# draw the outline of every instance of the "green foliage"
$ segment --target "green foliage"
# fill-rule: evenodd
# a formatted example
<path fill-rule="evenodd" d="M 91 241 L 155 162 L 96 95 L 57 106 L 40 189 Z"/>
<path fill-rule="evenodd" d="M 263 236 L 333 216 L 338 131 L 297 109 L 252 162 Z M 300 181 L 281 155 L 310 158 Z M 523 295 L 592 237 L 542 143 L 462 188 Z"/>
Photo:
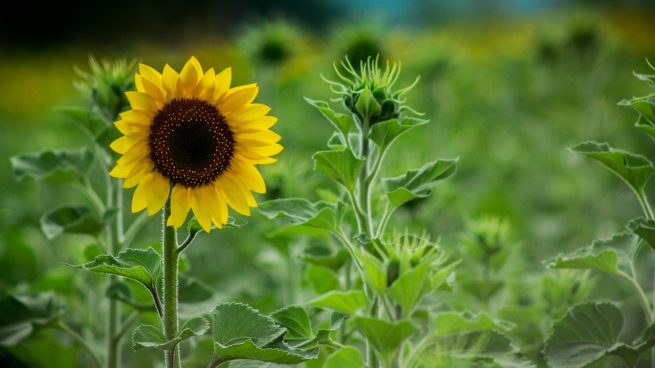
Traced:
<path fill-rule="evenodd" d="M 31 179 L 36 180 L 48 180 L 71 181 L 75 180 L 79 181 L 83 181 L 94 157 L 93 151 L 85 147 L 84 148 L 71 150 L 49 150 L 33 153 L 17 155 L 11 158 L 11 164 L 14 171 L 14 176 L 19 180 Z"/>
<path fill-rule="evenodd" d="M 136 328 L 132 336 L 132 349 L 137 350 L 144 348 L 154 348 L 164 351 L 172 349 L 181 342 L 194 336 L 203 336 L 209 329 L 209 322 L 203 317 L 197 317 L 184 322 L 175 338 L 171 340 L 167 340 L 160 328 L 150 325 L 141 325 Z"/>
<path fill-rule="evenodd" d="M 94 261 L 75 267 L 93 272 L 121 276 L 138 282 L 151 291 L 155 291 L 161 274 L 162 268 L 161 256 L 151 248 L 145 250 L 128 248 L 117 255 L 118 256 L 105 255 L 98 256 Z"/>
<path fill-rule="evenodd" d="M 353 315 L 359 310 L 366 307 L 369 304 L 365 294 L 361 291 L 357 290 L 345 291 L 347 292 L 337 291 L 330 291 L 307 303 L 312 306 L 331 309 L 340 312 Z"/>
<path fill-rule="evenodd" d="M 450 177 L 455 173 L 457 160 L 438 160 L 429 163 L 417 169 L 407 171 L 405 174 L 395 177 L 383 179 L 384 186 L 389 200 L 393 207 L 397 207 L 413 199 L 420 198 L 424 198 L 430 195 L 432 187 L 442 181 Z"/>
<path fill-rule="evenodd" d="M 634 367 L 641 354 L 655 345 L 655 335 L 651 326 L 646 330 L 644 335 L 632 344 L 620 343 L 619 338 L 624 327 L 623 317 L 619 309 L 612 303 L 585 303 L 574 306 L 565 317 L 554 324 L 553 332 L 546 342 L 544 352 L 549 363 L 553 366 L 567 368 L 595 367 L 613 357 L 619 357 L 626 366 Z"/>
<path fill-rule="evenodd" d="M 62 306 L 56 301 L 54 293 L 50 292 L 41 293 L 21 294 L 22 295 L 12 294 L 4 295 L 0 301 L 0 309 L 2 312 L 0 315 L 0 346 L 13 346 L 18 344 L 39 329 L 52 324 L 63 312 Z"/>
<path fill-rule="evenodd" d="M 40 221 L 42 230 L 48 239 L 51 240 L 63 233 L 86 234 L 96 236 L 104 229 L 104 223 L 96 218 L 88 207 L 82 206 L 64 206 L 50 210 L 43 215 Z"/>

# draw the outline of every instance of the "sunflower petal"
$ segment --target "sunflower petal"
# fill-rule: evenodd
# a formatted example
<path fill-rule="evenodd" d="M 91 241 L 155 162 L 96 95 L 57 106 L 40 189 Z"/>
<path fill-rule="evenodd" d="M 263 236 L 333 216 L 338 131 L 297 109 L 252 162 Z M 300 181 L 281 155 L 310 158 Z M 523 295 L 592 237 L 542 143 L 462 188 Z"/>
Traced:
<path fill-rule="evenodd" d="M 231 122 L 245 123 L 262 117 L 269 113 L 271 109 L 269 106 L 262 104 L 256 103 L 248 105 L 242 109 L 227 117 L 228 121 Z"/>
<path fill-rule="evenodd" d="M 192 197 L 191 206 L 194 214 L 196 218 L 204 230 L 208 233 L 211 229 L 211 216 L 212 214 L 210 208 L 211 205 L 210 200 L 210 194 L 208 191 L 209 186 L 204 186 L 194 189 L 192 192 Z"/>
<path fill-rule="evenodd" d="M 134 165 L 132 169 L 128 174 L 123 183 L 123 188 L 131 188 L 139 184 L 145 176 L 151 172 L 155 167 L 148 160 L 144 164 L 140 165 L 138 164 Z"/>
<path fill-rule="evenodd" d="M 246 123 L 236 124 L 231 125 L 231 128 L 236 132 L 250 132 L 263 131 L 268 129 L 277 123 L 277 118 L 272 116 L 264 116 L 257 119 Z"/>
<path fill-rule="evenodd" d="M 231 207 L 241 214 L 246 216 L 250 216 L 250 209 L 248 205 L 245 196 L 241 192 L 239 185 L 228 175 L 223 175 L 218 185 L 220 185 L 227 200 L 229 206 Z"/>
<path fill-rule="evenodd" d="M 200 80 L 200 85 L 201 89 L 198 94 L 198 98 L 202 100 L 209 100 L 213 97 L 215 88 L 215 73 L 213 68 L 206 71 L 201 81 Z"/>
<path fill-rule="evenodd" d="M 214 100 L 217 101 L 229 90 L 231 84 L 232 74 L 232 70 L 228 67 L 216 75 L 215 79 Z"/>
<path fill-rule="evenodd" d="M 274 132 L 269 130 L 259 132 L 241 133 L 236 134 L 236 140 L 241 143 L 250 145 L 259 146 L 264 146 L 279 142 L 281 138 L 281 136 Z"/>
<path fill-rule="evenodd" d="M 171 195 L 171 214 L 167 220 L 167 226 L 172 226 L 178 229 L 183 225 L 187 217 L 191 204 L 191 190 L 177 183 L 173 188 Z"/>
<path fill-rule="evenodd" d="M 122 136 L 110 143 L 110 148 L 116 152 L 120 154 L 124 154 L 135 144 L 141 140 L 132 136 Z"/>
<path fill-rule="evenodd" d="M 199 82 L 203 76 L 203 72 L 201 67 L 197 59 L 192 56 L 186 63 L 180 73 L 179 81 L 178 79 L 177 83 L 177 87 L 188 97 L 192 97 Z"/>
<path fill-rule="evenodd" d="M 134 192 L 132 200 L 131 210 L 134 213 L 138 212 L 146 208 L 148 204 L 148 193 L 151 189 L 151 183 L 155 174 L 156 173 L 152 172 L 145 176 Z"/>
<path fill-rule="evenodd" d="M 235 161 L 235 168 L 236 169 L 229 171 L 240 178 L 245 184 L 249 188 L 256 192 L 261 194 L 266 192 L 266 186 L 264 180 L 259 171 L 255 166 L 249 163 Z"/>
<path fill-rule="evenodd" d="M 158 104 L 159 108 L 165 100 L 164 93 L 158 86 L 154 84 L 149 80 L 145 78 L 138 74 L 135 74 L 135 84 L 139 92 L 145 93 L 152 97 Z"/>
<path fill-rule="evenodd" d="M 155 112 L 158 108 L 156 101 L 149 95 L 145 93 L 133 91 L 130 91 L 125 93 L 128 100 L 133 110 L 150 111 Z"/>
<path fill-rule="evenodd" d="M 178 73 L 171 67 L 167 63 L 164 67 L 162 75 L 162 82 L 163 86 L 167 93 L 167 100 L 170 100 L 177 95 L 177 85 L 179 77 Z"/>
<path fill-rule="evenodd" d="M 148 192 L 148 203 L 147 207 L 149 215 L 153 215 L 159 211 L 164 205 L 167 199 L 170 192 L 170 184 L 168 180 L 163 177 L 158 173 L 154 172 L 150 190 Z"/>
<path fill-rule="evenodd" d="M 233 111 L 251 103 L 255 98 L 258 94 L 259 88 L 256 83 L 241 86 L 230 89 L 219 104 L 219 109 L 223 111 Z"/>

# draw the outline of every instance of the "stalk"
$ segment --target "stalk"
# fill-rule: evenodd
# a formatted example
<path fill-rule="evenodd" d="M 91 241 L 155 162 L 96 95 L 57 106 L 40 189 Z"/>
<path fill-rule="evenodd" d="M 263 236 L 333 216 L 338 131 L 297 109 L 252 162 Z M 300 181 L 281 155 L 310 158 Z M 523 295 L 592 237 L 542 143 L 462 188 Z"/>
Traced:
<path fill-rule="evenodd" d="M 166 226 L 166 222 L 171 213 L 169 196 L 164 208 L 162 221 L 163 235 L 162 254 L 163 252 L 163 317 L 162 322 L 165 335 L 168 341 L 174 339 L 178 332 L 178 261 L 177 240 L 177 234 L 174 227 Z M 165 352 L 165 360 L 167 368 L 177 368 L 181 366 L 180 359 L 179 346 L 176 346 Z"/>
<path fill-rule="evenodd" d="M 116 217 L 107 224 L 108 247 L 110 255 L 115 256 L 120 252 L 120 243 L 122 236 L 122 198 L 121 181 L 114 182 L 107 176 L 107 209 L 116 208 Z M 110 299 L 109 304 L 106 339 L 107 347 L 107 368 L 119 368 L 121 365 L 121 354 L 120 339 L 114 339 L 120 328 L 121 305 L 119 301 L 114 299 Z M 117 277 L 110 274 L 107 278 L 108 284 L 111 284 Z"/>

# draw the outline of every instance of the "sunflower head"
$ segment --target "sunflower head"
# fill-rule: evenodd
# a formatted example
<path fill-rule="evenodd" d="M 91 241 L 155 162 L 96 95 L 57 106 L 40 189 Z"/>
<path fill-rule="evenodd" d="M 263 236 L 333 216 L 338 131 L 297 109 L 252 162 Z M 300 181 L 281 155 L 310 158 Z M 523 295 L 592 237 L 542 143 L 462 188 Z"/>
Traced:
<path fill-rule="evenodd" d="M 105 61 L 98 61 L 93 57 L 89 57 L 89 72 L 76 68 L 76 73 L 83 79 L 75 83 L 76 88 L 85 95 L 89 97 L 95 106 L 97 106 L 109 122 L 113 121 L 117 114 L 127 108 L 125 96 L 125 92 L 134 87 L 133 75 L 137 64 L 133 61 L 119 60 L 113 62 Z"/>
<path fill-rule="evenodd" d="M 404 111 L 416 112 L 405 104 L 404 94 L 413 88 L 418 79 L 411 86 L 401 89 L 394 88 L 400 72 L 400 64 L 387 62 L 384 68 L 379 66 L 379 56 L 373 59 L 369 57 L 365 62 L 361 62 L 359 69 L 355 68 L 347 57 L 339 65 L 335 64 L 334 69 L 340 81 L 328 81 L 332 86 L 332 91 L 338 94 L 346 109 L 358 117 L 357 121 L 360 125 L 365 120 L 370 125 L 392 119 L 398 119 Z"/>
<path fill-rule="evenodd" d="M 145 209 L 152 215 L 159 211 L 170 198 L 171 213 L 167 220 L 167 226 L 182 227 L 190 209 L 205 231 L 209 231 L 212 224 L 219 228 L 228 221 L 228 206 L 244 215 L 250 215 L 250 208 L 257 205 L 252 192 L 263 193 L 267 190 L 256 165 L 276 162 L 272 157 L 281 151 L 280 136 L 269 129 L 278 121 L 275 117 L 268 115 L 270 107 L 253 102 L 258 92 L 257 84 L 231 87 L 231 68 L 217 73 L 212 68 L 204 72 L 197 59 L 192 56 L 179 73 L 167 64 L 161 72 L 141 63 L 134 80 L 137 89 L 126 93 L 131 109 L 122 113 L 115 125 L 123 135 L 109 146 L 121 156 L 109 175 L 124 179 L 124 188 L 136 187 L 132 201 L 132 211 L 137 212 Z"/>

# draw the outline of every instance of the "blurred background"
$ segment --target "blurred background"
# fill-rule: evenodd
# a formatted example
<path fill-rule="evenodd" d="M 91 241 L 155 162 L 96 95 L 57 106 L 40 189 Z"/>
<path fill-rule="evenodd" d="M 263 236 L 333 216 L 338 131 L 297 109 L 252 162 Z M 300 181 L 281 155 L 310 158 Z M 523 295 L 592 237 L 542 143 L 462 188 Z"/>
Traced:
<path fill-rule="evenodd" d="M 584 139 L 602 141 L 655 158 L 655 148 L 646 136 L 633 129 L 636 113 L 617 104 L 620 100 L 653 92 L 648 85 L 633 78 L 632 71 L 648 73 L 647 59 L 655 62 L 655 1 L 472 0 L 463 1 L 405 0 L 208 1 L 72 1 L 35 5 L 29 2 L 14 2 L 11 11 L 0 12 L 0 212 L 0 290 L 54 290 L 65 296 L 80 292 L 67 263 L 85 263 L 95 239 L 67 234 L 49 242 L 39 229 L 40 214 L 57 205 L 82 202 L 80 194 L 56 183 L 16 182 L 8 158 L 15 154 L 47 148 L 70 148 L 85 144 L 84 134 L 54 107 L 84 102 L 72 83 L 79 78 L 73 68 L 87 69 L 89 55 L 101 59 L 131 58 L 159 69 L 167 62 L 177 69 L 193 54 L 208 68 L 233 67 L 235 83 L 259 82 L 261 89 L 260 101 L 269 105 L 279 121 L 275 128 L 283 138 L 279 164 L 264 168 L 269 190 L 265 198 L 301 196 L 318 199 L 329 184 L 322 175 L 312 172 L 311 152 L 324 148 L 333 128 L 301 98 L 327 99 L 332 97 L 321 76 L 333 77 L 332 64 L 347 55 L 355 62 L 371 54 L 402 62 L 403 70 L 399 84 L 409 84 L 420 74 L 421 80 L 408 96 L 410 104 L 432 121 L 401 138 L 390 152 L 385 176 L 395 176 L 435 158 L 461 158 L 457 174 L 426 200 L 409 203 L 398 213 L 394 228 L 427 231 L 446 248 L 457 253 L 470 220 L 490 215 L 505 220 L 522 259 L 535 272 L 544 269 L 541 261 L 620 230 L 628 220 L 640 215 L 639 206 L 626 186 L 600 166 L 566 150 Z M 270 311 L 284 302 L 279 292 L 285 276 L 278 245 L 263 235 L 274 225 L 257 216 L 247 220 L 251 231 L 226 231 L 202 237 L 188 253 L 189 273 L 221 293 Z M 142 246 L 157 240 L 158 219 L 152 218 L 136 244 Z M 97 282 L 100 277 L 86 275 Z"/>

